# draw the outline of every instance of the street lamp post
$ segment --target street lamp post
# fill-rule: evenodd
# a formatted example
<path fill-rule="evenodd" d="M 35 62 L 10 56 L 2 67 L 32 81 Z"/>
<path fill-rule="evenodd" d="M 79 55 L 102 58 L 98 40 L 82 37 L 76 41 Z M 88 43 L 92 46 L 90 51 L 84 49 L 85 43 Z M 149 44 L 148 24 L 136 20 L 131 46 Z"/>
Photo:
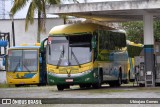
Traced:
<path fill-rule="evenodd" d="M 9 13 L 9 15 L 12 21 L 12 34 L 13 42 L 13 46 L 15 46 L 15 38 L 14 25 L 14 21 L 13 14 L 11 13 Z"/>

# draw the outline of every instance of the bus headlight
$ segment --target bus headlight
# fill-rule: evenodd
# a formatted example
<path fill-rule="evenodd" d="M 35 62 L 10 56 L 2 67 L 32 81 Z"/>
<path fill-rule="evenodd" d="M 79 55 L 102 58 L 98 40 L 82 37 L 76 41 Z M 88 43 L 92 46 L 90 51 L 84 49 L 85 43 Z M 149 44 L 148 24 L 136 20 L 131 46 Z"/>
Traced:
<path fill-rule="evenodd" d="M 8 75 L 9 78 L 12 78 L 12 76 Z"/>
<path fill-rule="evenodd" d="M 48 74 L 53 76 L 54 74 L 50 72 L 48 72 Z"/>
<path fill-rule="evenodd" d="M 85 81 L 89 81 L 90 79 L 91 78 L 86 78 Z"/>
<path fill-rule="evenodd" d="M 52 79 L 50 79 L 50 82 L 54 83 L 54 80 Z"/>

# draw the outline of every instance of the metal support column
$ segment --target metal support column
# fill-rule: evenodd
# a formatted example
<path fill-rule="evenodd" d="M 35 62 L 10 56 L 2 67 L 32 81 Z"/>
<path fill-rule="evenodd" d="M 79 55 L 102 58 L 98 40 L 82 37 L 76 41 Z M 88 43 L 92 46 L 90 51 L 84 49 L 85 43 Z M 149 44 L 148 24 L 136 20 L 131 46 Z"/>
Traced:
<path fill-rule="evenodd" d="M 152 86 L 150 87 L 155 87 L 155 78 L 154 63 L 154 42 L 153 27 L 153 15 L 149 14 L 145 14 L 143 17 L 144 25 L 144 54 L 145 70 L 145 86 L 147 87 Z"/>

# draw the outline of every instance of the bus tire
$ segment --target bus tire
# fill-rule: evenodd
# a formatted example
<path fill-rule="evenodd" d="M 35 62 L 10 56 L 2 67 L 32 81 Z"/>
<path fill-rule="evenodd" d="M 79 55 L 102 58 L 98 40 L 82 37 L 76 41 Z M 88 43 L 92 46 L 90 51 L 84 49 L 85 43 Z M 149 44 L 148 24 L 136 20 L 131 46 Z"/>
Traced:
<path fill-rule="evenodd" d="M 91 84 L 80 84 L 79 87 L 82 88 L 90 88 L 91 86 Z"/>
<path fill-rule="evenodd" d="M 160 83 L 156 83 L 155 86 L 160 86 Z"/>
<path fill-rule="evenodd" d="M 130 77 L 131 73 L 130 75 L 130 70 L 129 70 L 128 74 L 129 82 L 131 79 L 131 75 Z"/>
<path fill-rule="evenodd" d="M 19 87 L 23 85 L 20 84 L 15 84 L 15 87 Z"/>
<path fill-rule="evenodd" d="M 85 85 L 84 84 L 80 84 L 79 87 L 81 88 L 85 88 Z"/>
<path fill-rule="evenodd" d="M 44 83 L 40 83 L 36 86 L 46 86 L 46 84 Z"/>
<path fill-rule="evenodd" d="M 129 83 L 129 79 L 127 79 L 123 81 L 124 84 L 128 84 Z"/>
<path fill-rule="evenodd" d="M 120 68 L 118 79 L 119 80 L 117 80 L 115 85 L 119 87 L 120 85 L 121 87 L 122 81 L 122 68 Z"/>
<path fill-rule="evenodd" d="M 100 78 L 97 83 L 92 84 L 92 87 L 96 89 L 100 88 L 101 87 L 101 83 Z"/>
<path fill-rule="evenodd" d="M 141 87 L 145 87 L 145 84 L 141 83 L 139 83 L 140 88 Z"/>
<path fill-rule="evenodd" d="M 92 84 L 92 87 L 97 89 L 101 87 L 101 84 L 103 80 L 103 69 L 101 68 L 100 67 L 98 73 L 99 71 L 99 77 L 97 83 Z"/>
<path fill-rule="evenodd" d="M 91 84 L 86 84 L 85 86 L 86 88 L 90 88 L 91 86 Z"/>
<path fill-rule="evenodd" d="M 92 87 L 96 89 L 100 88 L 101 86 L 101 84 L 97 83 L 93 84 L 92 83 Z"/>
<path fill-rule="evenodd" d="M 64 89 L 63 85 L 57 85 L 58 92 L 59 91 L 63 91 Z"/>
<path fill-rule="evenodd" d="M 122 81 L 121 77 L 118 77 L 118 81 L 117 79 L 115 86 L 120 87 L 122 83 Z"/>
<path fill-rule="evenodd" d="M 110 82 L 108 83 L 110 87 L 115 87 L 115 82 Z"/>

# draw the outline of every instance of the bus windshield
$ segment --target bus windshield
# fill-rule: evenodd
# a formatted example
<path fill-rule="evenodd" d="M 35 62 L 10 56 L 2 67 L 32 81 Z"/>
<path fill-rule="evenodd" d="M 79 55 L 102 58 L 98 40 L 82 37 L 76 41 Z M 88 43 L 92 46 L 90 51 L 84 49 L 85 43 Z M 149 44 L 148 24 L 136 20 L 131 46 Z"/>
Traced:
<path fill-rule="evenodd" d="M 38 50 L 9 50 L 8 55 L 8 71 L 16 72 L 20 72 L 18 71 L 23 72 L 23 71 L 26 72 L 24 71 L 28 72 L 37 71 L 38 69 Z"/>
<path fill-rule="evenodd" d="M 50 37 L 49 38 L 47 50 L 47 60 L 48 64 L 50 64 L 58 66 L 69 66 L 78 65 L 86 63 L 91 62 L 91 35 L 85 35 L 81 36 L 72 36 Z"/>

